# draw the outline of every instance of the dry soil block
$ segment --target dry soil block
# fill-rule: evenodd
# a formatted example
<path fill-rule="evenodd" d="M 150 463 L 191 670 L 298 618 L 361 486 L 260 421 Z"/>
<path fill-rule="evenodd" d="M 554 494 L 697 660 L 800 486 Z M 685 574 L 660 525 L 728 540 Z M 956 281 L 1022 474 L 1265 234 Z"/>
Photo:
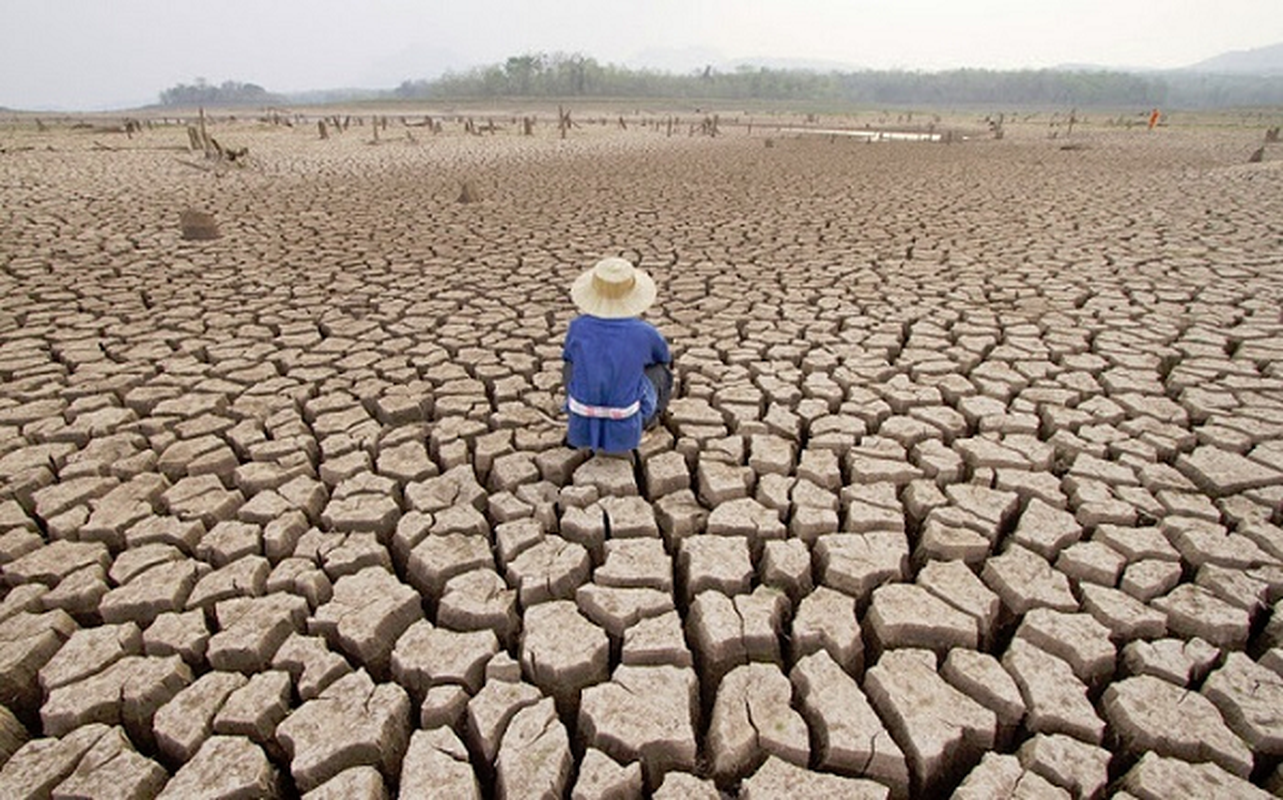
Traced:
<path fill-rule="evenodd" d="M 290 757 L 290 768 L 296 784 L 303 792 L 313 789 L 347 768 L 360 765 L 377 766 L 386 778 L 392 779 L 399 774 L 410 731 L 410 702 L 405 690 L 394 684 L 375 684 L 364 671 L 358 671 L 339 679 L 314 699 L 303 704 L 277 727 L 275 736 Z"/>
<path fill-rule="evenodd" d="M 1104 709 L 1120 740 L 1128 751 L 1139 755 L 1150 752 L 1194 762 L 1211 761 L 1237 776 L 1246 778 L 1253 766 L 1252 752 L 1224 723 L 1215 705 L 1204 696 L 1151 676 L 1140 676 L 1125 679 L 1108 687 L 1103 698 Z"/>
<path fill-rule="evenodd" d="M 959 775 L 979 760 L 984 751 L 993 746 L 997 732 L 997 720 L 995 714 L 952 687 L 936 673 L 936 656 L 928 650 L 888 650 L 866 675 L 865 690 L 898 741 L 904 745 L 916 791 L 927 791 Z"/>
<path fill-rule="evenodd" d="M 568 709 L 574 709 L 578 703 L 580 691 L 586 687 L 607 680 L 609 673 L 609 641 L 605 631 L 595 625 L 581 614 L 574 603 L 569 601 L 554 601 L 537 605 L 527 610 L 524 616 L 520 650 L 520 659 L 523 672 L 529 680 Z"/>
<path fill-rule="evenodd" d="M 708 732 L 708 739 L 713 772 L 719 781 L 730 782 L 751 772 L 770 754 L 800 766 L 806 766 L 810 755 L 807 726 L 800 715 L 790 707 L 791 688 L 789 682 L 774 664 L 748 664 L 736 668 L 723 678 L 718 688 Z"/>
<path fill-rule="evenodd" d="M 886 730 L 856 682 L 826 652 L 822 651 L 800 659 L 789 675 L 817 744 L 819 767 L 841 773 L 865 775 L 889 786 L 896 797 L 908 797 L 909 775 L 904 753 Z"/>

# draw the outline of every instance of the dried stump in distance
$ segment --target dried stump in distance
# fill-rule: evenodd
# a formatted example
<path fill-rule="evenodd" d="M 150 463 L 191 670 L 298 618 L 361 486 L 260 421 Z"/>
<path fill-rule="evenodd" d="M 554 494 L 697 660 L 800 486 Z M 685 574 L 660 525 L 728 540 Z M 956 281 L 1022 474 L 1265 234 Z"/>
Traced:
<path fill-rule="evenodd" d="M 466 204 L 481 202 L 482 197 L 474 182 L 470 181 L 464 181 L 461 186 L 461 192 L 456 202 Z"/>
<path fill-rule="evenodd" d="M 189 208 L 181 212 L 180 223 L 183 239 L 200 241 L 218 239 L 221 235 L 218 225 L 212 213 Z"/>

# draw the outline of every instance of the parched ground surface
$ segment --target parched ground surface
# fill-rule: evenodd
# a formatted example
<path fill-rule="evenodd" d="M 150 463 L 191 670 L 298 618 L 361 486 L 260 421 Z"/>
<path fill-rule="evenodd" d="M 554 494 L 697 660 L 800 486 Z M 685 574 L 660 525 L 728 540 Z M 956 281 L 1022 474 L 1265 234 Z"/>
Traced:
<path fill-rule="evenodd" d="M 375 146 L 369 126 L 319 139 L 314 123 L 290 129 L 244 122 L 214 127 L 224 145 L 251 148 L 248 166 L 214 172 L 191 166 L 182 128 L 156 128 L 127 139 L 81 132 L 8 131 L 0 179 L 0 795 L 16 797 L 885 797 L 1249 797 L 1279 790 L 1283 735 L 1283 179 L 1275 150 L 1248 166 L 1257 128 L 1079 129 L 1072 151 L 1033 123 L 998 142 L 869 144 L 732 129 L 715 139 L 586 125 L 568 137 L 440 134 L 392 125 Z M 638 259 L 661 287 L 651 318 L 673 343 L 679 387 L 663 427 L 647 436 L 635 462 L 563 447 L 559 354 L 573 276 L 611 253 Z M 189 206 L 215 214 L 221 239 L 182 240 L 178 213 Z M 456 203 L 463 181 L 474 181 L 482 202 Z"/>

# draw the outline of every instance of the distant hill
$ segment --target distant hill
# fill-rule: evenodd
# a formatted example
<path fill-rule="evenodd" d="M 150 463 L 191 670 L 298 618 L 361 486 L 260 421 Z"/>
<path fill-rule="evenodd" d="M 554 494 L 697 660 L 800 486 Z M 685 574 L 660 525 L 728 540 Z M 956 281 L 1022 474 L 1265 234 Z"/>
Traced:
<path fill-rule="evenodd" d="M 1283 76 L 1283 42 L 1272 45 L 1246 50 L 1227 52 L 1190 65 L 1187 70 L 1196 72 L 1220 74 L 1269 76 Z"/>
<path fill-rule="evenodd" d="M 1060 63 L 1049 68 L 1051 71 L 1060 72 L 1094 73 L 1107 72 L 1112 72 L 1143 75 L 1157 74 L 1163 71 L 1149 67 L 1124 66 L 1082 62 Z"/>
<path fill-rule="evenodd" d="M 1063 63 L 1050 68 L 1055 71 L 1074 72 L 1123 72 L 1132 74 L 1155 75 L 1178 73 L 1194 73 L 1266 77 L 1283 76 L 1283 43 L 1256 48 L 1223 53 L 1184 67 L 1167 69 L 1130 65 L 1108 65 L 1096 63 L 1081 63 L 1075 62 Z"/>
<path fill-rule="evenodd" d="M 862 71 L 861 67 L 850 63 L 831 60 L 795 58 L 777 58 L 764 56 L 737 59 L 724 65 L 724 67 L 731 70 L 745 68 L 776 70 L 792 70 L 816 72 L 820 73 L 839 72 L 848 73 Z"/>
<path fill-rule="evenodd" d="M 720 66 L 725 59 L 719 51 L 707 47 L 692 46 L 686 47 L 649 48 L 635 54 L 624 62 L 628 68 L 639 70 L 651 70 L 676 74 L 687 74 L 697 70 L 702 70 L 708 65 Z"/>

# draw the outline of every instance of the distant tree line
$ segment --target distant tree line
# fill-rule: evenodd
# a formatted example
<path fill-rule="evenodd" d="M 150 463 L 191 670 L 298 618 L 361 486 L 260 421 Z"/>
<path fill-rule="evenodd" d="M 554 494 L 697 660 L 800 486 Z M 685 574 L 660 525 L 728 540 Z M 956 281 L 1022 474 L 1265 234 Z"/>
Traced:
<path fill-rule="evenodd" d="M 1168 83 L 1168 105 L 1181 108 L 1221 108 L 1279 106 L 1283 105 L 1283 79 L 1258 75 L 1227 75 L 1193 72 L 1165 72 L 1163 79 Z"/>
<path fill-rule="evenodd" d="M 1141 74 L 1117 71 L 959 69 L 940 72 L 865 70 L 853 72 L 826 72 L 746 66 L 725 72 L 708 67 L 685 75 L 604 64 L 584 55 L 558 53 L 514 56 L 504 62 L 446 74 L 435 80 L 406 80 L 392 92 L 394 96 L 409 99 L 481 97 L 649 97 L 781 100 L 903 105 L 1025 105 L 1105 107 L 1152 106 L 1195 108 L 1271 105 L 1283 105 L 1283 81 L 1257 77 L 1175 72 Z"/>
<path fill-rule="evenodd" d="M 604 64 L 578 53 L 530 53 L 460 72 L 448 72 L 436 80 L 407 80 L 391 91 L 333 90 L 281 96 L 252 83 L 229 81 L 216 85 L 197 77 L 192 85 L 182 83 L 159 92 L 162 106 L 276 105 L 289 101 L 304 103 L 357 99 L 456 99 L 474 97 L 553 98 L 594 97 L 755 100 L 886 106 L 991 106 L 1209 108 L 1283 106 L 1283 80 L 1249 75 L 1222 75 L 1177 71 L 1141 73 L 1101 70 L 1016 70 L 960 69 L 938 72 L 887 70 L 831 72 L 746 66 L 723 72 L 709 67 L 682 74 Z"/>
<path fill-rule="evenodd" d="M 243 83 L 229 80 L 218 85 L 210 84 L 203 78 L 196 78 L 194 84 L 190 85 L 181 83 L 160 92 L 160 103 L 165 106 L 265 105 L 279 103 L 282 98 L 253 83 Z"/>

